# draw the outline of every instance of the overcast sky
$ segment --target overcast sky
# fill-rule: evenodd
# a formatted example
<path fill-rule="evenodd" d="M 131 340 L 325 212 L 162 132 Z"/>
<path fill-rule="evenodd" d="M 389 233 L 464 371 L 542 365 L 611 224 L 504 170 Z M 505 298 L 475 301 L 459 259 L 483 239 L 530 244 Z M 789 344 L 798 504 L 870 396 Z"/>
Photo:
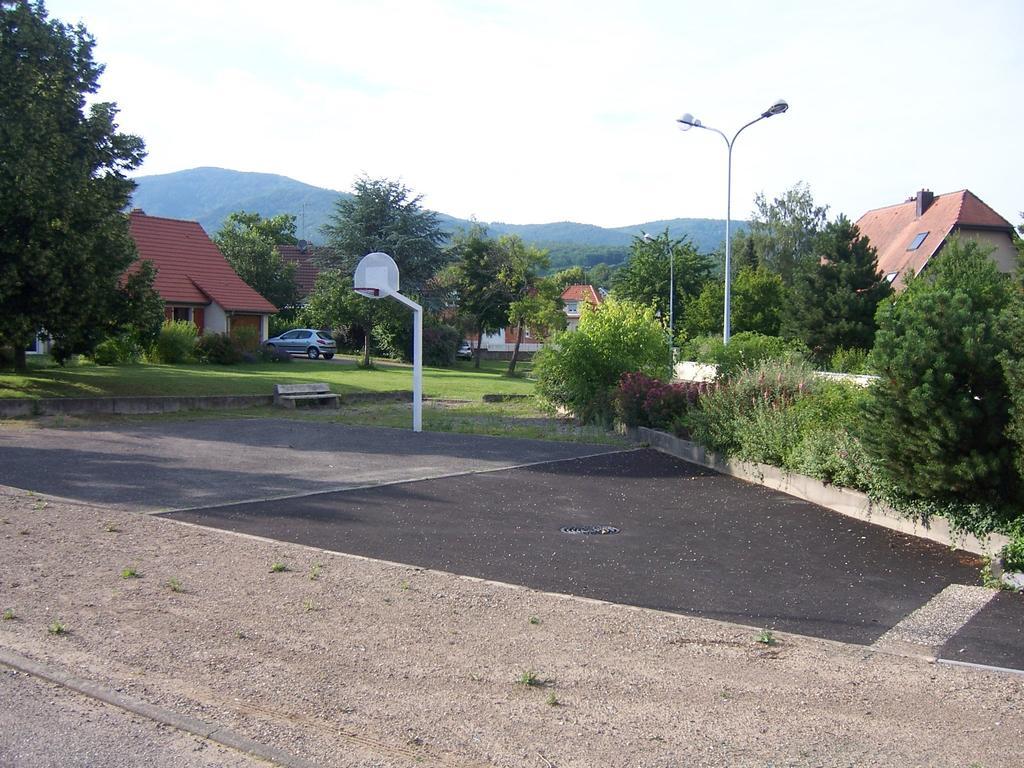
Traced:
<path fill-rule="evenodd" d="M 675 120 L 687 111 L 729 135 L 781 97 L 791 111 L 748 128 L 735 144 L 733 178 L 733 216 L 745 219 L 759 190 L 773 198 L 799 181 L 808 182 L 817 201 L 855 219 L 866 210 L 899 202 L 923 187 L 940 193 L 969 188 L 1016 225 L 1024 208 L 1021 77 L 1024 72 L 1024 3 L 1019 0 L 889 0 L 857 2 L 602 1 L 356 0 L 278 2 L 211 0 L 149 4 L 132 0 L 50 0 L 50 15 L 68 22 L 82 21 L 97 39 L 96 59 L 107 65 L 100 96 L 119 103 L 122 129 L 143 136 L 149 153 L 140 175 L 208 166 L 283 174 L 318 186 L 348 190 L 357 175 L 398 178 L 424 196 L 427 206 L 456 216 L 519 223 L 571 220 L 610 227 L 672 217 L 725 217 L 726 142 L 709 131 L 679 132 Z"/>

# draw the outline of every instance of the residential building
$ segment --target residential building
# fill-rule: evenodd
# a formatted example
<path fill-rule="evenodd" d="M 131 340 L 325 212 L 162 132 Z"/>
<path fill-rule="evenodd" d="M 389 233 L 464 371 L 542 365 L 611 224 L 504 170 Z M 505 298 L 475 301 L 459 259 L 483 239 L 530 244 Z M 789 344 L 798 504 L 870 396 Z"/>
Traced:
<path fill-rule="evenodd" d="M 567 330 L 575 330 L 578 326 L 582 308 L 585 303 L 594 306 L 600 305 L 603 300 L 602 294 L 595 286 L 587 284 L 575 284 L 567 287 L 561 295 L 567 319 Z M 510 357 L 515 347 L 517 327 L 504 327 L 493 333 L 484 335 L 481 348 L 490 357 Z M 520 353 L 531 354 L 542 348 L 543 343 L 526 332 L 519 348 Z M 469 337 L 475 349 L 476 345 L 476 334 Z"/>
<path fill-rule="evenodd" d="M 903 289 L 907 277 L 921 273 L 952 236 L 973 240 L 991 250 L 991 257 L 1002 272 L 1016 271 L 1018 254 L 1013 241 L 1014 226 L 971 192 L 966 190 L 937 195 L 923 189 L 903 203 L 868 211 L 856 222 L 860 231 L 877 251 L 879 271 L 899 290 Z"/>
<path fill-rule="evenodd" d="M 153 286 L 165 303 L 165 315 L 168 320 L 183 320 L 193 322 L 201 333 L 234 333 L 243 328 L 250 328 L 257 332 L 260 342 L 268 338 L 269 317 L 279 310 L 241 279 L 198 222 L 150 216 L 135 208 L 129 215 L 130 232 L 138 250 L 139 260 L 151 261 L 158 271 Z"/>
<path fill-rule="evenodd" d="M 316 280 L 321 270 L 318 262 L 318 258 L 333 253 L 330 249 L 313 245 L 304 240 L 300 240 L 297 245 L 282 245 L 276 246 L 277 252 L 286 263 L 292 263 L 296 265 L 295 280 L 302 303 L 306 301 L 314 288 Z"/>

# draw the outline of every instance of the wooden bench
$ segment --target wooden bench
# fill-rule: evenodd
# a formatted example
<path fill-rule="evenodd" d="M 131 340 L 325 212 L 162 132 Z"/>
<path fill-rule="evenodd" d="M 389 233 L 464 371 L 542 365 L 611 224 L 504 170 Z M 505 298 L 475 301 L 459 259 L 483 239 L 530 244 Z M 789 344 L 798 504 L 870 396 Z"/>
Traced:
<path fill-rule="evenodd" d="M 337 394 L 331 393 L 327 383 L 310 383 L 308 384 L 278 384 L 274 386 L 274 404 L 280 406 L 293 409 L 300 405 L 335 407 L 339 407 L 339 399 Z"/>

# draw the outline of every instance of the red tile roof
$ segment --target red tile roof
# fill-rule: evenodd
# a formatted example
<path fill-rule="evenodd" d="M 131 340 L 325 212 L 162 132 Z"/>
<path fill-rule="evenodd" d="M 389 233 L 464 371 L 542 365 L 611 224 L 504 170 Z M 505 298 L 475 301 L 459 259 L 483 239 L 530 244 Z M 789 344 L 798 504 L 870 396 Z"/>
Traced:
<path fill-rule="evenodd" d="M 575 284 L 567 287 L 563 292 L 561 296 L 563 301 L 586 301 L 595 306 L 603 303 L 600 295 L 594 286 L 590 284 Z"/>
<path fill-rule="evenodd" d="M 154 287 L 163 299 L 170 304 L 206 305 L 214 301 L 227 311 L 272 314 L 278 309 L 258 293 L 239 277 L 216 246 L 197 222 L 149 216 L 137 209 L 129 214 L 130 230 L 141 260 L 151 261 L 157 269 Z"/>
<path fill-rule="evenodd" d="M 1004 230 L 1012 233 L 1012 225 L 967 189 L 936 196 L 921 216 L 917 217 L 917 196 L 903 203 L 869 211 L 856 222 L 861 234 L 867 237 L 878 254 L 878 265 L 881 275 L 897 274 L 895 284 L 898 288 L 910 274 L 917 275 L 942 245 L 948 236 L 956 230 Z M 917 249 L 908 250 L 918 234 L 928 233 Z"/>
<path fill-rule="evenodd" d="M 314 260 L 322 249 L 311 246 L 307 246 L 304 250 L 292 245 L 278 245 L 277 250 L 284 262 L 290 262 L 296 264 L 295 279 L 301 296 L 306 297 L 312 293 L 320 269 Z"/>

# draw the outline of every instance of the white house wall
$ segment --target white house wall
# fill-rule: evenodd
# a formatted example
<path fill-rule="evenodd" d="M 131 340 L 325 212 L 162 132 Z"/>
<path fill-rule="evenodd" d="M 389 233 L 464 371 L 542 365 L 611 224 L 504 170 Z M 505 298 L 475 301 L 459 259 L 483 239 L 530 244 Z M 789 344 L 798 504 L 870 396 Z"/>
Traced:
<path fill-rule="evenodd" d="M 220 305 L 213 301 L 205 307 L 204 316 L 204 333 L 227 333 L 228 329 L 228 322 L 226 313 Z"/>

